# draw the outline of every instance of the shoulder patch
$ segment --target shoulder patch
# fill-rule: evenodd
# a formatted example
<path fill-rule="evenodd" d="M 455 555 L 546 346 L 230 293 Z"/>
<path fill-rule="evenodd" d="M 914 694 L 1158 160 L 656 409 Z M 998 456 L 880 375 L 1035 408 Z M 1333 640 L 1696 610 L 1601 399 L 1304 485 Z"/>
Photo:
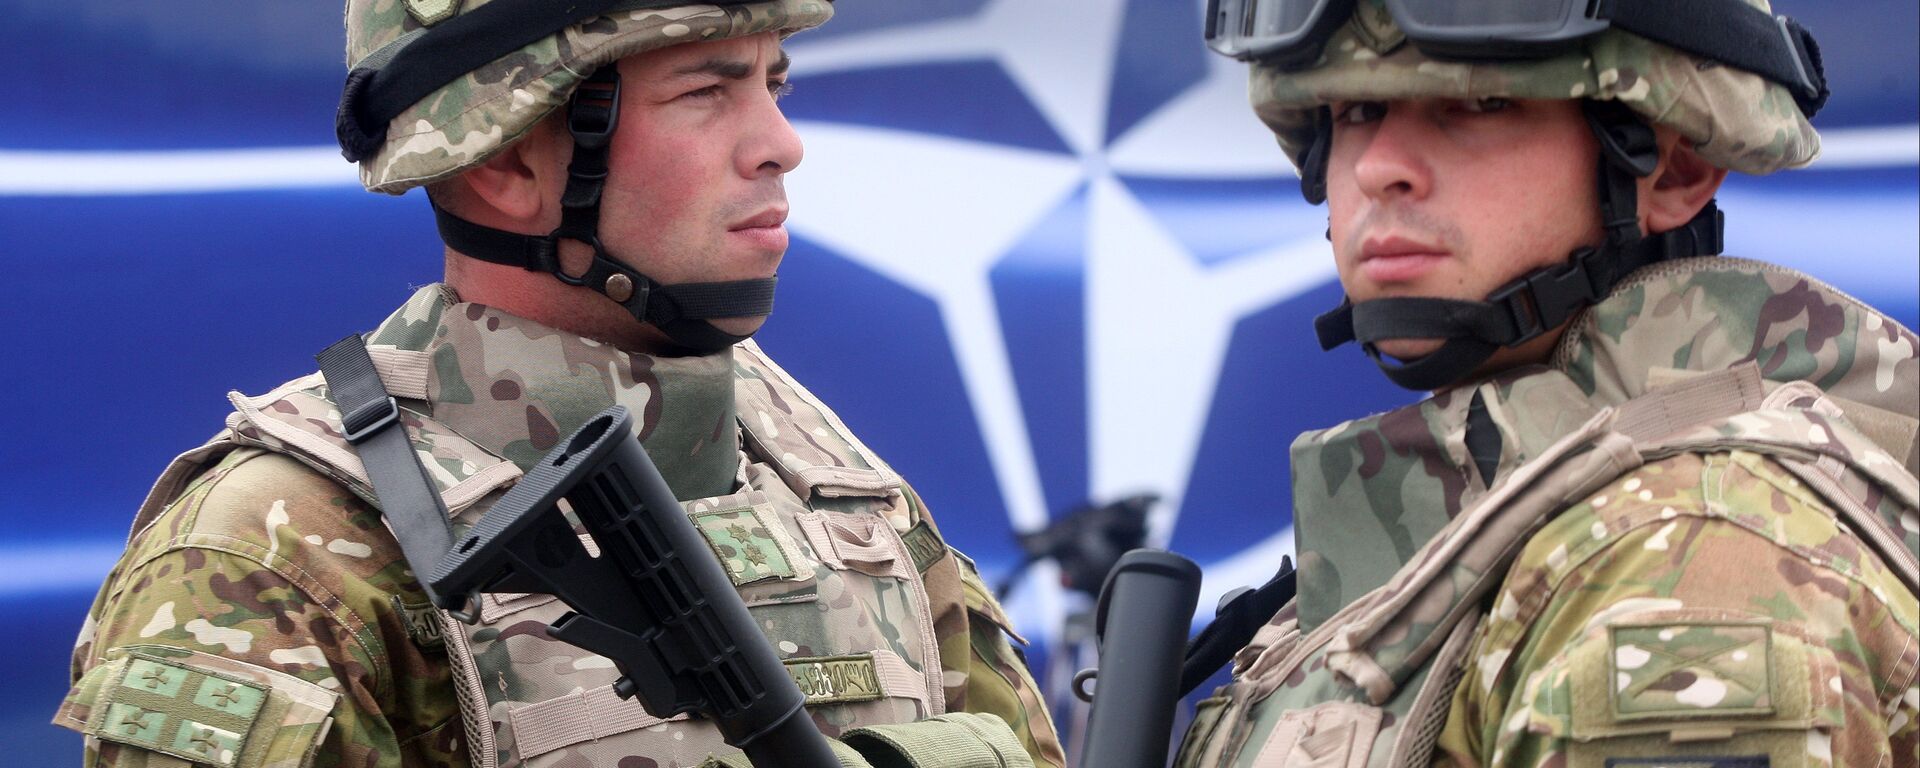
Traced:
<path fill-rule="evenodd" d="M 925 519 L 917 522 L 902 535 L 903 542 L 914 562 L 917 571 L 923 574 L 935 563 L 948 552 L 948 548 L 938 533 Z"/>
<path fill-rule="evenodd" d="M 1687 756 L 1612 758 L 1606 759 L 1605 768 L 1770 768 L 1770 758 L 1765 755 L 1747 755 L 1743 756 L 1719 756 L 1713 757 Z"/>
<path fill-rule="evenodd" d="M 108 660 L 90 669 L 70 694 L 59 722 L 92 737 L 219 768 L 249 768 L 271 764 L 306 765 L 331 725 L 330 713 L 339 694 L 291 676 L 229 659 L 163 646 L 135 646 L 111 650 Z"/>
<path fill-rule="evenodd" d="M 1676 622 L 1610 626 L 1611 658 L 1616 684 L 1612 690 L 1613 717 L 1619 721 L 1706 715 L 1769 715 L 1774 712 L 1772 632 L 1767 624 L 1723 622 Z"/>

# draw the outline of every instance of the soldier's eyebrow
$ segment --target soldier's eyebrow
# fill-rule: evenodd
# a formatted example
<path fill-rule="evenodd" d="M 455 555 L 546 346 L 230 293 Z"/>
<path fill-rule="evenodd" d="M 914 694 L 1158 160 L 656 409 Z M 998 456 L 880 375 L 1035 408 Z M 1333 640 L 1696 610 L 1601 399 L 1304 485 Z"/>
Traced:
<path fill-rule="evenodd" d="M 753 75 L 753 63 L 744 59 L 721 57 L 714 57 L 677 69 L 672 76 L 680 78 L 711 75 L 730 80 L 744 80 Z M 768 77 L 775 77 L 785 74 L 791 66 L 791 60 L 788 54 L 782 49 L 779 59 L 769 66 L 767 72 Z"/>

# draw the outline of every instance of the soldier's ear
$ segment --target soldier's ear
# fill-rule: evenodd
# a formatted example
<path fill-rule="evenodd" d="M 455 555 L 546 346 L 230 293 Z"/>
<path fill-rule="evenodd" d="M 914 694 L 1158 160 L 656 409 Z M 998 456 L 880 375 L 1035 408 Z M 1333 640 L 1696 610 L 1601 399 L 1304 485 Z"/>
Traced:
<path fill-rule="evenodd" d="M 1728 174 L 1727 170 L 1713 165 L 1702 157 L 1693 147 L 1692 143 L 1668 127 L 1659 126 L 1657 136 L 1661 157 L 1653 173 L 1639 183 L 1639 212 L 1647 234 L 1657 234 L 1685 225 L 1711 201 Z"/>
<path fill-rule="evenodd" d="M 563 142 L 556 141 L 551 119 L 535 125 L 522 139 L 507 146 L 485 161 L 468 169 L 458 179 L 466 197 L 484 211 L 472 211 L 467 216 L 477 223 L 523 233 L 543 234 L 559 224 L 560 216 L 559 197 L 564 188 L 566 158 L 560 156 Z"/>

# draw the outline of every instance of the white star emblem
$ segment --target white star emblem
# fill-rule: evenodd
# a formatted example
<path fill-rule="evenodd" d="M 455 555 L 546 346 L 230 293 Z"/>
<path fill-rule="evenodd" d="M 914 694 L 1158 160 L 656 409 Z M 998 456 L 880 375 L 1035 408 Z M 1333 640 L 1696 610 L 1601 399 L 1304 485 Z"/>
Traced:
<path fill-rule="evenodd" d="M 1273 139 L 1247 110 L 1244 65 L 1210 56 L 1208 75 L 1109 142 L 1104 140 L 1124 8 L 1121 0 L 1034 3 L 998 0 L 973 16 L 807 41 L 803 35 L 790 45 L 801 77 L 930 61 L 987 60 L 997 62 L 1073 152 L 1069 155 L 863 125 L 797 121 L 815 172 L 789 176 L 795 231 L 937 302 L 1014 529 L 1035 530 L 1049 519 L 988 273 L 1042 217 L 1085 186 L 1090 192 L 1085 258 L 1089 498 L 1106 499 L 1146 489 L 1164 498 L 1152 539 L 1162 545 L 1170 538 L 1233 328 L 1238 319 L 1332 279 L 1332 260 L 1318 227 L 1241 256 L 1206 265 L 1170 234 L 1128 187 L 1125 177 L 1212 179 L 1276 178 L 1293 175 Z M 1262 546 L 1246 556 L 1255 575 L 1236 582 L 1263 581 L 1278 559 Z M 1290 535 L 1270 542 L 1290 548 Z"/>

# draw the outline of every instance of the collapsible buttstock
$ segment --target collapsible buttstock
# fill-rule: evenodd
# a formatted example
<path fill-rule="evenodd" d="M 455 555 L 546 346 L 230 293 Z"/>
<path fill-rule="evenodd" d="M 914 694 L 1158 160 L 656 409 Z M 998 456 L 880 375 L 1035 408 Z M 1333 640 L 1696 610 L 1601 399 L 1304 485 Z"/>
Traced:
<path fill-rule="evenodd" d="M 803 696 L 750 615 L 704 538 L 699 534 L 633 434 L 631 415 L 616 405 L 596 416 L 533 467 L 454 547 L 430 581 L 443 607 L 453 610 L 470 605 L 482 591 L 551 593 L 574 610 L 548 626 L 551 636 L 611 659 L 622 674 L 614 689 L 622 698 L 637 696 L 649 713 L 662 717 L 695 711 L 713 721 L 724 739 L 759 765 L 801 768 L 838 768 L 839 762 L 805 713 Z M 563 500 L 594 545 L 591 551 L 559 508 Z"/>

